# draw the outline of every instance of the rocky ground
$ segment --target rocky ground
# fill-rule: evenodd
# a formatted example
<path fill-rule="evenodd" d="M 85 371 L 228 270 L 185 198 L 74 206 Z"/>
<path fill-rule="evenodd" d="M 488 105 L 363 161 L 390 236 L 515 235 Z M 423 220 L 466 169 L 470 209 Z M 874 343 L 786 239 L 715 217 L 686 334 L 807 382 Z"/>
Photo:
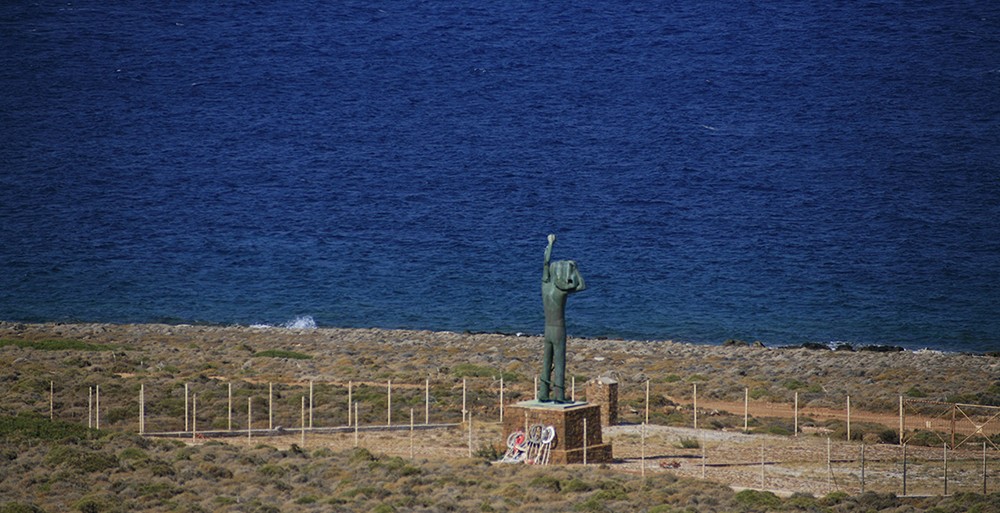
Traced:
<path fill-rule="evenodd" d="M 533 336 L 366 329 L 304 329 L 206 326 L 0 323 L 0 415 L 14 416 L 28 412 L 78 425 L 94 424 L 95 388 L 101 387 L 101 428 L 128 433 L 137 433 L 140 389 L 144 397 L 146 431 L 187 431 L 196 421 L 200 431 L 246 430 L 249 404 L 254 430 L 274 425 L 294 430 L 306 417 L 302 412 L 312 381 L 316 427 L 345 426 L 348 400 L 359 402 L 361 426 L 408 425 L 411 413 L 418 425 L 426 419 L 435 424 L 462 424 L 458 427 L 416 431 L 412 442 L 409 431 L 362 432 L 357 445 L 374 453 L 418 461 L 469 461 L 469 441 L 462 414 L 463 402 L 473 416 L 473 461 L 504 449 L 498 421 L 500 376 L 503 380 L 506 403 L 530 397 L 542 340 Z M 695 478 L 737 487 L 769 489 L 783 495 L 806 493 L 818 497 L 837 492 L 860 493 L 860 439 L 867 440 L 866 492 L 901 493 L 899 448 L 892 439 L 894 429 L 858 422 L 848 443 L 840 421 L 805 417 L 801 421 L 823 436 L 775 436 L 789 433 L 791 421 L 784 413 L 765 418 L 768 403 L 790 404 L 797 393 L 802 409 L 839 409 L 849 394 L 855 409 L 895 419 L 899 398 L 991 404 L 1000 402 L 1000 357 L 924 352 L 839 351 L 741 346 L 705 346 L 671 342 L 571 339 L 569 369 L 582 396 L 583 381 L 603 375 L 620 381 L 620 419 L 624 425 L 607 428 L 606 438 L 614 443 L 617 462 L 604 468 L 627 480 L 658 479 Z M 910 493 L 937 493 L 939 449 L 911 449 Z M 952 455 L 952 491 L 981 491 L 978 450 L 970 443 Z M 334 459 L 356 449 L 353 432 L 323 433 L 308 431 L 305 449 L 331 451 Z M 282 451 L 302 450 L 298 434 L 280 437 L 219 438 L 228 445 L 250 451 L 262 443 Z M 752 400 L 751 435 L 742 433 L 742 411 L 717 411 L 716 405 L 740 405 L 749 390 Z M 531 500 L 520 497 L 487 505 L 497 511 L 530 511 Z M 193 503 L 203 510 L 266 511 L 210 502 L 203 496 Z M 701 430 L 691 430 L 693 385 L 697 384 Z M 650 388 L 650 425 L 643 436 L 639 424 L 645 417 L 647 381 Z M 185 435 L 184 444 L 198 448 L 215 442 Z M 908 512 L 916 505 L 889 501 L 897 509 L 866 508 Z M 355 510 L 363 511 L 387 502 L 367 500 Z M 46 497 L 44 490 L 22 482 L 38 497 Z M 998 464 L 991 445 L 987 468 Z M 393 388 L 391 408 L 386 399 L 387 385 Z M 9 477 L 0 490 L 12 490 Z M 193 420 L 185 426 L 188 409 Z"/>

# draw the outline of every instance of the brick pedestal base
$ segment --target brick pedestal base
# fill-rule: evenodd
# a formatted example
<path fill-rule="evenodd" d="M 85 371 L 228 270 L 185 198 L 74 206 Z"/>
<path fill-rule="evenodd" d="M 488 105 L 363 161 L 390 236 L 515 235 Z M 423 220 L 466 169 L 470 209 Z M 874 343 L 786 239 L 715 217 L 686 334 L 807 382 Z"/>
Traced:
<path fill-rule="evenodd" d="M 609 463 L 613 460 L 611 443 L 604 444 L 602 436 L 600 406 L 583 402 L 565 405 L 527 401 L 505 407 L 503 428 L 505 440 L 511 432 L 538 424 L 554 427 L 556 435 L 551 448 L 550 464 L 584 463 L 584 419 L 586 419 L 586 460 L 588 464 Z"/>

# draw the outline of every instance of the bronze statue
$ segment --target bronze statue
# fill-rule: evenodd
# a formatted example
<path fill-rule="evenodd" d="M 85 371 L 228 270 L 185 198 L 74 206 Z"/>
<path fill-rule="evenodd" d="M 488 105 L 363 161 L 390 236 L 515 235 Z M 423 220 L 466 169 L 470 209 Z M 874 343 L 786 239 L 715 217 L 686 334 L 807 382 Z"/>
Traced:
<path fill-rule="evenodd" d="M 551 233 L 548 237 L 548 245 L 545 251 L 542 281 L 542 295 L 545 314 L 545 325 L 543 355 L 543 365 L 540 381 L 538 400 L 544 402 L 568 403 L 565 391 L 566 343 L 565 308 L 568 295 L 585 289 L 585 283 L 577 268 L 576 263 L 570 260 L 562 260 L 550 263 L 551 252 L 557 237 Z M 550 391 L 554 392 L 554 398 L 550 398 Z"/>

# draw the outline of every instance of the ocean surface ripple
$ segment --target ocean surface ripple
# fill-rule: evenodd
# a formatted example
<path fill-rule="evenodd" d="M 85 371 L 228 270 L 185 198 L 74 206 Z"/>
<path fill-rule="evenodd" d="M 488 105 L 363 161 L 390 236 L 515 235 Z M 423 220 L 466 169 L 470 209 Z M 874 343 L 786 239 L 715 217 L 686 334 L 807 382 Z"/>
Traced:
<path fill-rule="evenodd" d="M 538 333 L 542 328 L 539 282 L 546 234 L 560 236 L 553 257 L 577 259 L 589 289 L 569 300 L 568 322 L 571 335 L 717 343 L 732 337 L 774 344 L 839 341 L 965 351 L 1000 350 L 1000 4 L 991 1 L 945 2 L 646 3 L 590 2 L 579 4 L 480 1 L 380 3 L 361 0 L 344 2 L 124 3 L 4 2 L 0 13 L 0 320 L 273 324 L 308 318 L 320 326 L 364 326 Z"/>

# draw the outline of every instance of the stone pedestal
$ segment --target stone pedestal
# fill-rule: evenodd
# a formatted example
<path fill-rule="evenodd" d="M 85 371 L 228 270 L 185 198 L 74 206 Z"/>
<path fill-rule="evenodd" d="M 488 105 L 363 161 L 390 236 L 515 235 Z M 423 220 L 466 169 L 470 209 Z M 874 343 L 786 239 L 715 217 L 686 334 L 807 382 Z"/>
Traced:
<path fill-rule="evenodd" d="M 550 464 L 584 463 L 584 419 L 586 419 L 586 460 L 587 464 L 608 463 L 612 462 L 612 446 L 603 442 L 601 426 L 601 409 L 599 405 L 582 402 L 567 404 L 541 403 L 537 401 L 526 401 L 505 407 L 503 429 L 505 439 L 511 433 L 538 424 L 554 427 L 556 435 L 551 447 Z"/>
<path fill-rule="evenodd" d="M 618 421 L 618 382 L 612 378 L 602 377 L 587 382 L 585 388 L 586 399 L 589 403 L 601 406 L 601 422 L 604 427 L 617 425 Z"/>

